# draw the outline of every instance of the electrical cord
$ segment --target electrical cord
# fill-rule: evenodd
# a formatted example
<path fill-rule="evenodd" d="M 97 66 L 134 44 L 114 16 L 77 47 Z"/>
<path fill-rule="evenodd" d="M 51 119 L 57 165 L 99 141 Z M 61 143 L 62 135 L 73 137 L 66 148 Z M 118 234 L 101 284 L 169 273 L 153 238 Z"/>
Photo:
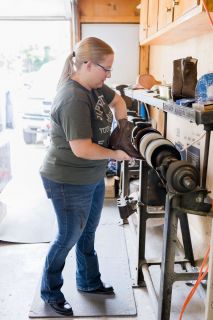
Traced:
<path fill-rule="evenodd" d="M 185 300 L 180 313 L 179 320 L 182 320 L 183 315 L 186 308 L 191 299 L 195 292 L 201 282 L 205 277 L 208 272 L 208 266 L 206 266 L 208 260 L 210 249 L 210 244 L 209 246 L 206 253 L 202 263 L 201 268 L 199 273 L 198 278 L 195 283 L 195 284 L 191 290 L 189 294 Z M 205 267 L 205 271 L 204 269 Z"/>
<path fill-rule="evenodd" d="M 192 141 L 192 143 L 190 144 L 186 144 L 188 145 L 184 147 L 179 150 L 179 152 L 186 151 L 187 151 L 188 148 L 196 143 L 202 139 L 206 134 L 206 132 L 202 133 L 196 140 Z"/>

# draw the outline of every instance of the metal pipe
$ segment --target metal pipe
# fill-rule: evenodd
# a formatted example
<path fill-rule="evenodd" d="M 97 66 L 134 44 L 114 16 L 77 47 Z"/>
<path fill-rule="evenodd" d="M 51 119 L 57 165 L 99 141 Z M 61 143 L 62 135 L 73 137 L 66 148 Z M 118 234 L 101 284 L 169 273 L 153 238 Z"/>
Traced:
<path fill-rule="evenodd" d="M 166 199 L 165 210 L 164 226 L 163 237 L 163 246 L 161 267 L 160 286 L 159 294 L 158 311 L 158 315 L 157 320 L 169 320 L 170 318 L 171 301 L 172 295 L 172 288 L 174 281 L 174 273 L 175 251 L 175 247 L 177 240 L 177 229 L 178 219 L 173 208 L 178 204 L 180 200 L 180 196 L 167 193 Z"/>
<path fill-rule="evenodd" d="M 167 112 L 164 111 L 164 122 L 163 133 L 163 137 L 166 138 L 167 136 Z"/>
<path fill-rule="evenodd" d="M 123 161 L 123 165 L 122 182 L 122 196 L 124 197 L 129 195 L 129 161 L 125 161 L 127 160 Z"/>
<path fill-rule="evenodd" d="M 201 187 L 204 188 L 206 187 L 207 169 L 208 165 L 209 150 L 210 140 L 211 132 L 210 130 L 206 130 L 206 136 L 205 140 L 204 155 L 203 166 L 201 182 Z"/>
<path fill-rule="evenodd" d="M 174 273 L 174 281 L 184 281 L 197 280 L 199 274 L 198 272 L 192 273 L 194 272 L 186 272 L 184 273 Z"/>
<path fill-rule="evenodd" d="M 158 304 L 158 300 L 157 296 L 152 279 L 149 271 L 148 266 L 147 264 L 143 264 L 142 267 L 142 271 L 148 292 L 151 299 L 154 311 L 157 316 Z"/>

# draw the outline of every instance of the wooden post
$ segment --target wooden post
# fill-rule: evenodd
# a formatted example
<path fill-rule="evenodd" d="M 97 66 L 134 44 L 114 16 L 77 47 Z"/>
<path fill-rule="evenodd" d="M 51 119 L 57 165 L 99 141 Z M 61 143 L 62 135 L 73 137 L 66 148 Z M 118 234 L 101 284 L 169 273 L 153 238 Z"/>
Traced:
<path fill-rule="evenodd" d="M 149 72 L 149 52 L 150 48 L 147 44 L 146 46 L 141 46 L 140 49 L 140 54 L 139 69 L 139 73 L 142 74 L 148 74 Z"/>

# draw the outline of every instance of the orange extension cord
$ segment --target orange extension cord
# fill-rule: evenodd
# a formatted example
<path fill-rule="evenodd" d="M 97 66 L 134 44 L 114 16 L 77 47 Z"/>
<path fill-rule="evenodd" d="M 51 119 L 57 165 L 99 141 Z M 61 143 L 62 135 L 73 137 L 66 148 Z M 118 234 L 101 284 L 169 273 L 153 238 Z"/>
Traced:
<path fill-rule="evenodd" d="M 195 284 L 191 290 L 185 301 L 183 305 L 180 313 L 179 320 L 182 320 L 183 315 L 186 308 L 186 307 L 194 294 L 197 288 L 201 282 L 205 277 L 208 272 L 208 266 L 206 266 L 208 260 L 210 249 L 210 244 L 203 260 L 200 271 L 198 277 L 198 278 Z M 204 271 L 204 269 L 205 265 L 206 267 Z"/>
<path fill-rule="evenodd" d="M 207 12 L 208 16 L 212 26 L 213 28 L 213 21 L 207 6 L 205 0 L 202 0 L 202 2 L 206 12 Z"/>

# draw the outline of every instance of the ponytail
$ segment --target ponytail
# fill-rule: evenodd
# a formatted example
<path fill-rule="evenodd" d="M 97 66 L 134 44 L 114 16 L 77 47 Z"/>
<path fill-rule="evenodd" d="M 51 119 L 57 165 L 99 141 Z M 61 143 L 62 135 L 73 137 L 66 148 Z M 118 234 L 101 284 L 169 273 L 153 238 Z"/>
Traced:
<path fill-rule="evenodd" d="M 59 81 L 58 80 L 57 90 L 66 82 L 70 79 L 71 79 L 71 76 L 75 73 L 74 66 L 73 58 L 75 55 L 74 51 L 73 53 L 69 55 L 66 59 L 61 75 Z"/>

